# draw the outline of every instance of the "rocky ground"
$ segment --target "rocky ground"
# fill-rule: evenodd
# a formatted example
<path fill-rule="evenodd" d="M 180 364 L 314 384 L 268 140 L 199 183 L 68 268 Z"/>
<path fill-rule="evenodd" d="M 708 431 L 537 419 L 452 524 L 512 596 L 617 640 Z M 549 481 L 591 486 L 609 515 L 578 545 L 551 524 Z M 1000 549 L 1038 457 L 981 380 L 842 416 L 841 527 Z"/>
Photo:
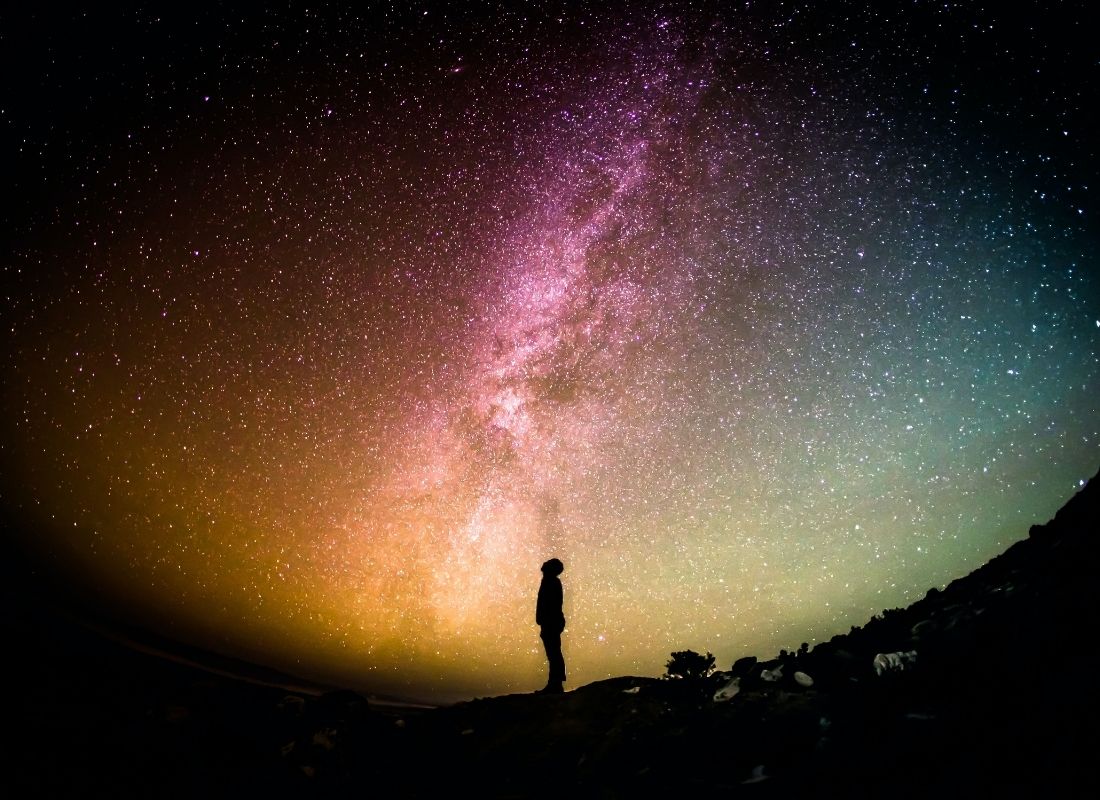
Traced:
<path fill-rule="evenodd" d="M 645 797 L 695 792 L 739 796 L 848 795 L 933 796 L 1092 796 L 1100 787 L 1095 760 L 1098 741 L 1097 569 L 1099 481 L 1094 480 L 1046 524 L 980 569 L 905 609 L 891 610 L 812 650 L 762 662 L 747 659 L 708 679 L 675 681 L 625 677 L 591 684 L 560 696 L 510 695 L 432 709 L 376 705 L 349 691 L 309 694 L 222 677 L 137 652 L 69 621 L 43 626 L 39 611 L 18 614 L 19 596 L 8 581 L 6 630 L 18 656 L 8 656 L 8 743 L 0 783 L 4 796 L 361 796 L 368 793 L 420 797 L 456 792 L 483 797 Z"/>

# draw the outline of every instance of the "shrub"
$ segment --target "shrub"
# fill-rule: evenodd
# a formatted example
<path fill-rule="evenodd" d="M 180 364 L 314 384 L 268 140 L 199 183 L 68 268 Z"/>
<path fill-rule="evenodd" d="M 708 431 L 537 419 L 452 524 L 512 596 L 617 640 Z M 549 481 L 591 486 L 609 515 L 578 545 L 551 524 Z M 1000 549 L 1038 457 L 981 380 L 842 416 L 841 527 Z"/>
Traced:
<path fill-rule="evenodd" d="M 671 658 L 666 664 L 666 672 L 663 678 L 670 679 L 699 680 L 707 677 L 714 670 L 715 658 L 711 653 L 707 652 L 705 656 L 690 650 L 671 652 Z"/>

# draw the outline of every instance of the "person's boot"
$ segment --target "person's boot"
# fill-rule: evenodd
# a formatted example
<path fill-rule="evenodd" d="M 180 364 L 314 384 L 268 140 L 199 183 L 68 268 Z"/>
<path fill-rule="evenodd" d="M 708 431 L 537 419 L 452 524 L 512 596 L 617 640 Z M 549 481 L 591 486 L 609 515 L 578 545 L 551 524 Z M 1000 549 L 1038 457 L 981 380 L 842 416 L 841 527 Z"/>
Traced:
<path fill-rule="evenodd" d="M 559 694 L 565 692 L 561 682 L 551 681 L 538 693 L 545 694 Z"/>

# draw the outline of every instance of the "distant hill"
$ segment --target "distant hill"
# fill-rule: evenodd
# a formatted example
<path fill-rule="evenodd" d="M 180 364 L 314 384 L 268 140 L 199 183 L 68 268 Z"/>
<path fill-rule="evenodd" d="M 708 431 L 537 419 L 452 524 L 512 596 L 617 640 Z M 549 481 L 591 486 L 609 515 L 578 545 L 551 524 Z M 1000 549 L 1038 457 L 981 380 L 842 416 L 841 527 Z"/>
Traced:
<path fill-rule="evenodd" d="M 108 636 L 28 600 L 32 585 L 13 574 L 5 576 L 9 740 L 0 786 L 6 796 L 276 797 L 389 795 L 418 797 L 460 793 L 481 797 L 645 797 L 700 792 L 710 796 L 881 795 L 896 797 L 963 796 L 1091 796 L 1100 788 L 1093 764 L 1098 743 L 1097 647 L 1100 480 L 1093 479 L 1050 521 L 985 565 L 904 609 L 891 609 L 811 650 L 763 660 L 744 659 L 707 679 L 689 682 L 622 676 L 556 696 L 516 695 L 482 699 L 433 710 L 373 703 L 351 691 L 334 691 L 259 667 L 135 635 Z"/>

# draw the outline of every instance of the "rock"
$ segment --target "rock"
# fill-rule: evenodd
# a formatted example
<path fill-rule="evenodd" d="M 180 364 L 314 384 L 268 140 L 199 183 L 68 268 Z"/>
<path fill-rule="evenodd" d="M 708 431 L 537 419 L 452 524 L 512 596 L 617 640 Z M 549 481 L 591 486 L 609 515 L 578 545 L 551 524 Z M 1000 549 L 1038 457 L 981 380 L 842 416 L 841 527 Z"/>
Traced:
<path fill-rule="evenodd" d="M 910 667 L 916 662 L 917 656 L 917 650 L 903 652 L 885 653 L 876 654 L 873 661 L 873 666 L 877 676 L 881 676 L 887 673 L 900 672 Z"/>
<path fill-rule="evenodd" d="M 735 676 L 739 676 L 743 677 L 748 675 L 752 669 L 758 662 L 757 656 L 747 656 L 738 659 L 734 662 L 730 671 Z"/>
<path fill-rule="evenodd" d="M 753 769 L 751 777 L 743 781 L 742 784 L 752 784 L 761 782 L 767 780 L 769 776 L 764 774 L 764 765 L 758 765 Z"/>
<path fill-rule="evenodd" d="M 937 625 L 932 619 L 925 619 L 912 626 L 910 634 L 914 639 L 919 639 L 935 632 Z"/>
<path fill-rule="evenodd" d="M 931 721 L 937 718 L 935 714 L 924 712 L 910 712 L 905 714 L 906 719 L 918 721 Z"/>
<path fill-rule="evenodd" d="M 336 730 L 331 728 L 325 728 L 315 733 L 312 737 L 312 744 L 329 751 L 333 750 L 336 745 L 335 738 L 336 734 Z"/>
<path fill-rule="evenodd" d="M 278 704 L 279 710 L 294 716 L 301 716 L 305 709 L 306 703 L 305 698 L 297 695 L 286 695 Z"/>
<path fill-rule="evenodd" d="M 724 702 L 730 700 L 740 692 L 740 688 L 741 676 L 735 676 L 716 691 L 713 697 L 713 702 Z"/>
<path fill-rule="evenodd" d="M 794 681 L 800 686 L 804 688 L 809 688 L 813 686 L 814 682 L 811 676 L 801 671 L 796 671 L 793 675 Z"/>
<path fill-rule="evenodd" d="M 175 705 L 171 705 L 164 709 L 163 717 L 166 722 L 171 723 L 179 723 L 191 718 L 191 711 L 187 707 Z"/>
<path fill-rule="evenodd" d="M 783 666 L 781 665 L 771 669 L 766 669 L 761 671 L 760 676 L 761 680 L 774 683 L 780 681 L 783 676 Z"/>

